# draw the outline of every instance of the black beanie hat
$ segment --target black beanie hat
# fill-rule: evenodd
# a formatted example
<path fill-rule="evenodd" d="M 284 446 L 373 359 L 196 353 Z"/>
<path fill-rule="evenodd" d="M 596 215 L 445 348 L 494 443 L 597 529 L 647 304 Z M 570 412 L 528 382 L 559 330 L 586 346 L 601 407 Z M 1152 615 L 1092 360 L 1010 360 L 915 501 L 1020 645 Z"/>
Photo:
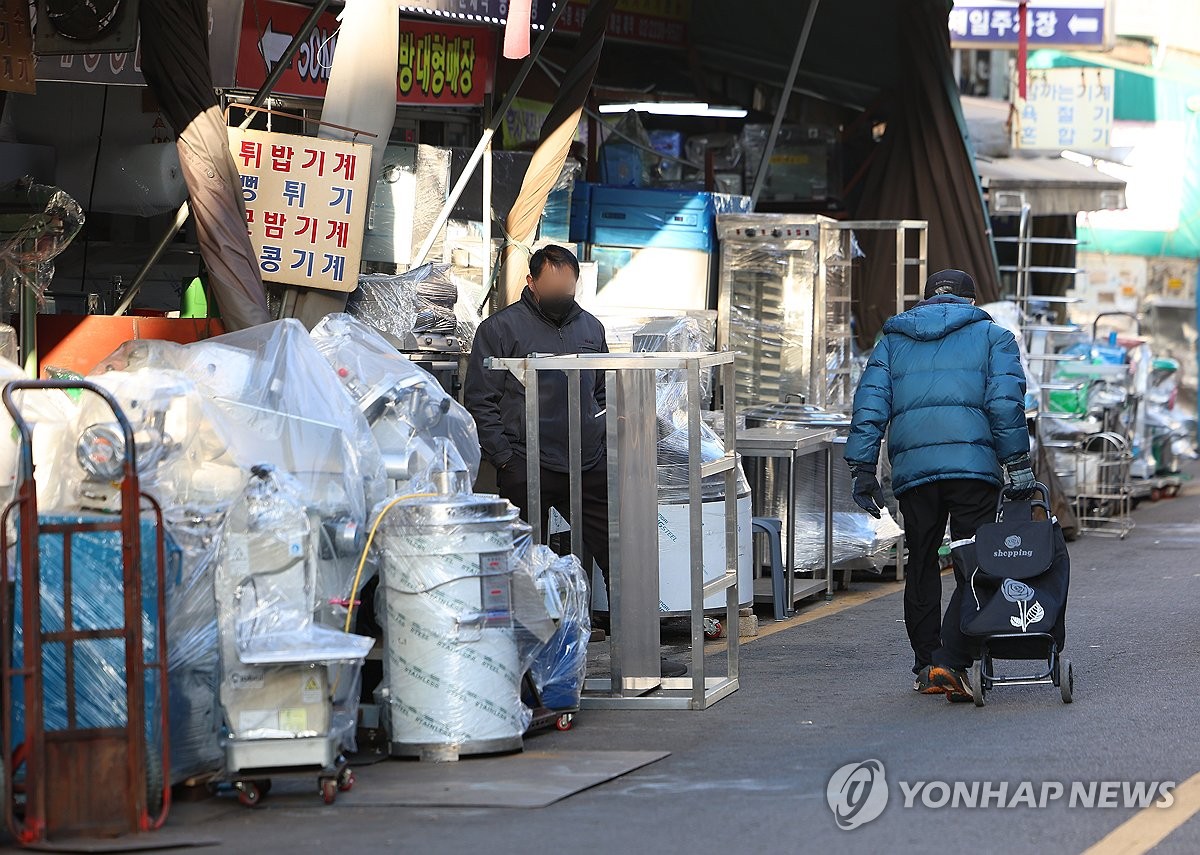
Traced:
<path fill-rule="evenodd" d="M 967 299 L 976 299 L 976 283 L 970 275 L 960 270 L 946 269 L 933 274 L 927 280 L 924 290 L 924 299 L 928 300 L 934 296 L 949 295 Z"/>

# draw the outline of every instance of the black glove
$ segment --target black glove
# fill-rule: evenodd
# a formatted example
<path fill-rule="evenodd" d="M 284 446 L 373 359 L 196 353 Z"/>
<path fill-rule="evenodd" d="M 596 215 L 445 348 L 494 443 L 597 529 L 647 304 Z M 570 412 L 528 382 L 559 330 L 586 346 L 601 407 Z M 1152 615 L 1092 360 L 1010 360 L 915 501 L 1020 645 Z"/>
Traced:
<path fill-rule="evenodd" d="M 876 519 L 881 518 L 881 509 L 885 503 L 885 499 L 882 489 L 873 468 L 860 467 L 852 470 L 853 478 L 853 498 L 857 505 Z"/>
<path fill-rule="evenodd" d="M 1021 454 L 1008 459 L 1004 463 L 1007 469 L 1008 485 L 1004 493 L 1009 498 L 1021 501 L 1030 499 L 1035 491 L 1035 480 L 1029 454 Z"/>

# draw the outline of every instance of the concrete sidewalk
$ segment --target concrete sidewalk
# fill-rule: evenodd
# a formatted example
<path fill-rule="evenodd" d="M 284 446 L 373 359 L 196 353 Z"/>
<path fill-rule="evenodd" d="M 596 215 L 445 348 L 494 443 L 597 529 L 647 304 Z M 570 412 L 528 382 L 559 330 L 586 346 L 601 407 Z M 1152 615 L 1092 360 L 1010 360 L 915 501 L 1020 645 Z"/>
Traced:
<path fill-rule="evenodd" d="M 1052 686 L 997 688 L 984 709 L 947 703 L 943 696 L 920 696 L 911 691 L 910 654 L 901 617 L 900 585 L 891 580 L 856 584 L 860 604 L 814 604 L 802 616 L 806 622 L 757 639 L 742 649 L 742 690 L 706 712 L 590 712 L 579 716 L 574 731 L 533 736 L 526 745 L 540 751 L 668 749 L 669 758 L 539 810 L 361 808 L 349 792 L 327 809 L 310 791 L 293 797 L 273 792 L 266 808 L 250 811 L 224 798 L 177 806 L 170 825 L 222 839 L 225 851 L 294 852 L 390 850 L 441 855 L 571 850 L 588 853 L 1011 852 L 1081 853 L 1139 812 L 1135 808 L 1070 808 L 1064 798 L 1043 809 L 905 807 L 899 782 L 1007 782 L 1010 796 L 1022 782 L 1148 781 L 1185 781 L 1200 771 L 1197 737 L 1197 615 L 1200 610 L 1200 489 L 1191 486 L 1181 497 L 1138 509 L 1137 528 L 1125 542 L 1091 537 L 1072 544 L 1073 574 L 1068 623 L 1068 652 L 1076 666 L 1076 702 L 1065 706 Z M 838 830 L 826 801 L 826 783 L 839 766 L 868 759 L 882 761 L 890 787 L 890 802 L 880 818 L 850 832 Z M 1200 808 L 1200 787 L 1179 787 L 1176 809 L 1143 811 L 1129 833 L 1148 843 L 1165 836 L 1155 853 L 1200 852 L 1200 818 L 1187 819 L 1187 807 Z M 359 775 L 361 789 L 378 776 L 404 775 L 405 763 L 389 762 Z"/>

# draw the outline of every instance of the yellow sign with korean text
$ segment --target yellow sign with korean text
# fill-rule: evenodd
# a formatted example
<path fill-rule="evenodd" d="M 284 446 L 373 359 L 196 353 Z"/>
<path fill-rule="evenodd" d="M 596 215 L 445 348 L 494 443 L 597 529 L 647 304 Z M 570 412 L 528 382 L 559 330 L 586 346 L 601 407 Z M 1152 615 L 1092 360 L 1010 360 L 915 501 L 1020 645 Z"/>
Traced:
<path fill-rule="evenodd" d="M 277 133 L 229 128 L 231 150 L 241 177 L 241 188 L 247 211 L 247 226 L 264 281 L 342 292 L 355 291 L 359 272 L 372 153 L 370 145 Z"/>
<path fill-rule="evenodd" d="M 1016 97 L 1012 125 L 1012 144 L 1014 148 L 1031 149 L 1087 151 L 1109 147 L 1113 123 L 1114 91 L 1114 70 L 1109 68 L 1073 67 L 1029 71 L 1027 96 L 1023 101 Z"/>

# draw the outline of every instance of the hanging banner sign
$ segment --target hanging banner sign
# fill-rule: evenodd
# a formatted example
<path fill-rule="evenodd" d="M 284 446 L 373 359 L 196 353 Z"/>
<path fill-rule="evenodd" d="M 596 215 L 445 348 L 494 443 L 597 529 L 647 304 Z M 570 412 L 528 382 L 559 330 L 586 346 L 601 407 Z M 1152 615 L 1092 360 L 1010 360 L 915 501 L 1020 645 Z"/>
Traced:
<path fill-rule="evenodd" d="M 34 58 L 28 4 L 25 0 L 0 0 L 0 91 L 30 94 L 35 92 Z"/>
<path fill-rule="evenodd" d="M 1012 124 L 1012 145 L 1017 148 L 1034 149 L 1070 149 L 1080 151 L 1109 148 L 1113 124 L 1114 90 L 1114 70 L 1109 68 L 1064 68 L 1030 70 L 1026 100 L 1016 99 L 1014 120 Z"/>
<path fill-rule="evenodd" d="M 231 151 L 240 173 L 249 233 L 264 281 L 349 293 L 357 287 L 372 153 L 371 145 L 276 133 L 229 128 Z"/>
<path fill-rule="evenodd" d="M 400 20 L 399 66 L 397 70 L 397 103 L 454 106 L 477 106 L 482 104 L 491 80 L 494 33 L 485 28 Z M 307 7 L 275 0 L 259 0 L 245 5 L 237 64 L 237 87 L 257 90 L 267 78 L 268 70 L 279 61 L 311 10 Z M 307 41 L 302 44 L 288 69 L 284 72 L 272 91 L 279 94 L 324 99 L 337 45 L 338 21 L 333 13 L 322 14 Z"/>
<path fill-rule="evenodd" d="M 608 22 L 606 36 L 615 40 L 678 48 L 686 47 L 689 21 L 691 16 L 691 0 L 618 0 Z M 582 29 L 588 6 L 588 0 L 571 0 L 556 28 L 556 32 L 579 33 Z"/>

